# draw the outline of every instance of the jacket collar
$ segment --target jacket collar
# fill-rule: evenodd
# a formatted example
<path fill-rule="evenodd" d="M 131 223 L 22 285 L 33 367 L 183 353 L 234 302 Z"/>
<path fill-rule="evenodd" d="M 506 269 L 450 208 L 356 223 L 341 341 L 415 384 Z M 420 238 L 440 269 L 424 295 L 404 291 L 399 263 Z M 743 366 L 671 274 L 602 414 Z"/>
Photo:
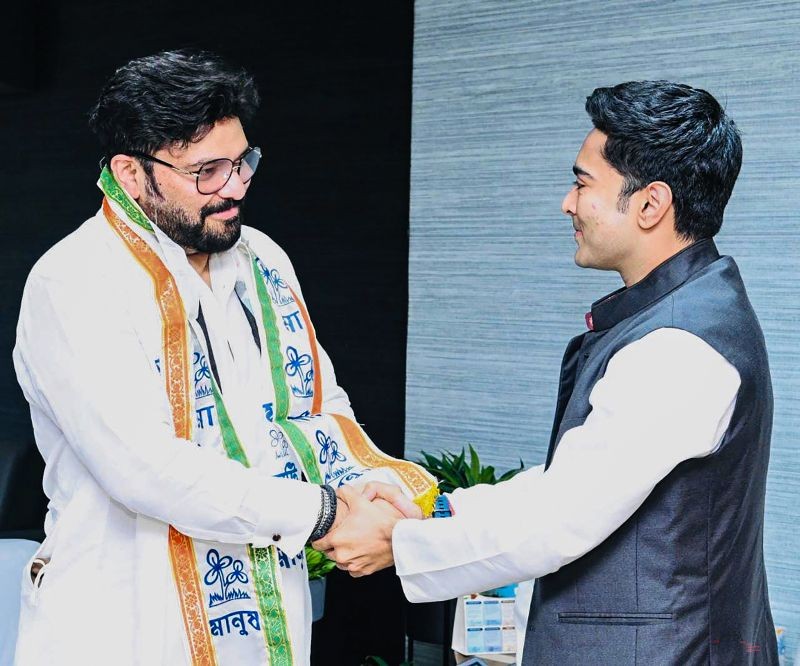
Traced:
<path fill-rule="evenodd" d="M 630 287 L 624 287 L 602 298 L 594 303 L 591 308 L 590 329 L 598 331 L 609 329 L 625 319 L 643 310 L 686 282 L 696 273 L 705 268 L 720 257 L 713 239 L 703 239 L 685 248 L 655 268 L 643 279 Z"/>

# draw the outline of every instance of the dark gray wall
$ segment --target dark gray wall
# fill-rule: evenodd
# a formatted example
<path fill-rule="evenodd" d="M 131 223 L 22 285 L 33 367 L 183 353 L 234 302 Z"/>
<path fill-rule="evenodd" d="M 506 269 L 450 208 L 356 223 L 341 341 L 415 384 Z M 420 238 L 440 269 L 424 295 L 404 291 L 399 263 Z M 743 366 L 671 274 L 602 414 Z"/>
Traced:
<path fill-rule="evenodd" d="M 4 51 L 4 73 L 0 73 L 0 224 L 3 240 L 0 251 L 0 413 L 4 427 L 0 449 L 0 533 L 40 527 L 43 509 L 40 490 L 41 466 L 32 442 L 27 408 L 16 386 L 10 357 L 22 286 L 29 268 L 44 251 L 99 208 L 97 152 L 86 127 L 87 112 L 108 76 L 130 58 L 180 46 L 199 46 L 215 50 L 249 68 L 256 77 L 263 97 L 262 110 L 247 135 L 264 150 L 264 161 L 248 196 L 247 222 L 273 236 L 292 257 L 321 341 L 333 359 L 340 384 L 347 389 L 360 421 L 385 452 L 403 455 L 411 67 L 413 12 L 411 3 L 350 2 L 336 7 L 321 3 L 118 2 L 83 0 L 53 2 L 13 3 L 2 21 L 7 33 L 35 35 L 35 49 Z M 359 664 L 367 653 L 399 663 L 402 646 L 402 615 L 399 586 L 390 572 L 366 581 L 353 581 L 337 570 L 329 578 L 328 614 L 314 630 L 314 661 L 319 664 Z"/>
<path fill-rule="evenodd" d="M 528 465 L 543 462 L 551 427 L 560 359 L 567 339 L 585 329 L 583 316 L 593 300 L 621 285 L 617 276 L 581 270 L 573 264 L 574 244 L 569 220 L 558 207 L 573 178 L 570 168 L 590 124 L 582 106 L 585 98 L 595 87 L 634 79 L 667 78 L 706 88 L 723 102 L 743 133 L 744 165 L 717 242 L 722 252 L 736 257 L 765 332 L 774 378 L 776 413 L 767 502 L 766 551 L 775 621 L 786 626 L 793 645 L 800 634 L 800 540 L 798 536 L 800 476 L 797 436 L 800 425 L 800 375 L 797 363 L 800 251 L 795 200 L 800 137 L 796 111 L 800 105 L 800 4 L 791 0 L 738 0 L 701 2 L 467 0 L 418 0 L 416 8 L 413 99 L 409 341 L 407 399 L 407 451 L 457 449 L 471 441 L 487 460 L 509 468 L 521 457 Z"/>

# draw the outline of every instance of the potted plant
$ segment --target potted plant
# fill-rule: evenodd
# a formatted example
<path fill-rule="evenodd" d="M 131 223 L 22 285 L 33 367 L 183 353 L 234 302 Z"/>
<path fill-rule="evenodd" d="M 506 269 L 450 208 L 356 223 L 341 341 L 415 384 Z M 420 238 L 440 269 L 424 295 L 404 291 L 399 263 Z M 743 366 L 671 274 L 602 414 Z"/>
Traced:
<path fill-rule="evenodd" d="M 518 468 L 514 468 L 503 473 L 498 477 L 494 466 L 482 464 L 473 446 L 468 444 L 468 455 L 464 448 L 457 454 L 445 450 L 437 456 L 421 451 L 421 459 L 415 461 L 439 480 L 439 490 L 444 493 L 451 493 L 457 488 L 465 488 L 480 484 L 495 484 L 508 480 L 524 469 L 524 465 L 521 459 Z M 413 658 L 413 641 L 418 640 L 424 642 L 441 644 L 443 649 L 443 664 L 452 654 L 450 648 L 456 599 L 447 601 L 418 604 L 407 604 L 407 625 L 406 632 L 409 642 L 409 659 Z"/>
<path fill-rule="evenodd" d="M 310 546 L 305 546 L 305 557 L 308 575 L 312 606 L 312 621 L 314 622 L 322 618 L 324 613 L 326 581 L 325 576 L 335 567 L 335 563 L 320 552 L 314 549 Z"/>
<path fill-rule="evenodd" d="M 464 449 L 457 455 L 446 451 L 442 452 L 438 458 L 423 451 L 421 453 L 423 459 L 416 461 L 439 480 L 439 490 L 444 493 L 451 493 L 456 488 L 465 488 L 480 484 L 496 484 L 510 479 L 525 468 L 521 458 L 519 467 L 506 471 L 498 479 L 494 466 L 485 466 L 480 462 L 479 457 L 473 446 L 469 444 L 469 463 L 466 459 L 466 454 Z"/>

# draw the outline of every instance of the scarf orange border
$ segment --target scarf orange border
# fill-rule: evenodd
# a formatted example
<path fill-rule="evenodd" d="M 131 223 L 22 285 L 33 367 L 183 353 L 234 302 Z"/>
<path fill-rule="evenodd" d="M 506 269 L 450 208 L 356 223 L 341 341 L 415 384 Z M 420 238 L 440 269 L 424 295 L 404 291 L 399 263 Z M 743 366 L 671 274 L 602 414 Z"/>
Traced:
<path fill-rule="evenodd" d="M 153 281 L 156 299 L 162 318 L 163 359 L 167 391 L 176 437 L 190 441 L 192 433 L 189 390 L 188 353 L 188 339 L 186 327 L 186 317 L 175 281 L 156 253 L 116 215 L 105 197 L 103 203 L 103 212 L 110 225 L 125 243 L 132 254 L 147 272 Z M 208 618 L 202 601 L 203 597 L 196 565 L 194 546 L 191 539 L 169 525 L 169 553 L 175 582 L 178 594 L 193 666 L 215 666 L 217 662 L 216 652 L 210 632 Z"/>

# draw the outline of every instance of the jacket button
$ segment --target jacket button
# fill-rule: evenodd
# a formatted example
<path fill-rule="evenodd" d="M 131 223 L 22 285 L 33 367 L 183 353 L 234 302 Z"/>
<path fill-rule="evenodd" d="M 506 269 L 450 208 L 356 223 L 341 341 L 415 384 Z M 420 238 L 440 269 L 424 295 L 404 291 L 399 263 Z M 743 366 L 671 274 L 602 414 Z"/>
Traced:
<path fill-rule="evenodd" d="M 281 535 L 277 534 L 275 534 L 272 536 L 272 540 L 275 542 L 279 542 L 281 539 Z"/>

